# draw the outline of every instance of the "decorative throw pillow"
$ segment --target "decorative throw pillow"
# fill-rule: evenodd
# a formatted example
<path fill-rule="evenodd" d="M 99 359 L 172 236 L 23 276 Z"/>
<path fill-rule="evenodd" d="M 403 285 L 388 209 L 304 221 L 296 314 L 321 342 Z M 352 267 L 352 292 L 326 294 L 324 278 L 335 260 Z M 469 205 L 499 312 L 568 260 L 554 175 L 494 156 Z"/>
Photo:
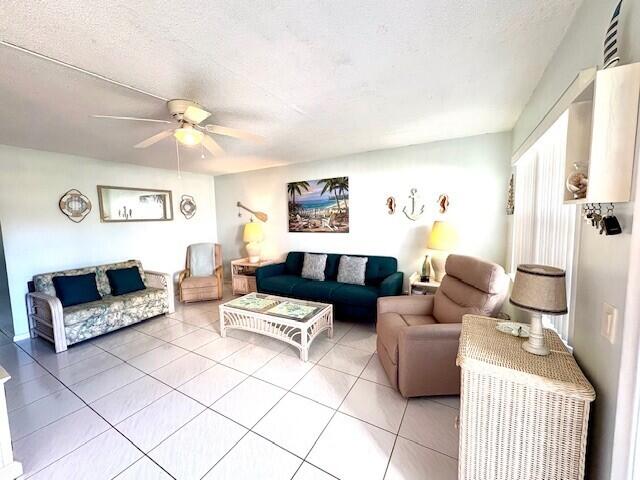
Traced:
<path fill-rule="evenodd" d="M 98 291 L 96 281 L 96 273 L 87 273 L 89 274 L 61 276 L 54 276 L 52 280 L 57 296 L 64 307 L 101 300 L 101 297 Z"/>
<path fill-rule="evenodd" d="M 117 296 L 137 291 L 144 290 L 145 286 L 142 280 L 139 270 L 136 266 L 128 268 L 106 270 L 106 274 L 108 278 L 111 289 L 112 295 Z"/>
<path fill-rule="evenodd" d="M 346 283 L 350 284 L 363 285 L 365 284 L 365 272 L 368 259 L 367 257 L 360 257 L 341 255 L 338 270 L 337 281 L 341 283 Z"/>
<path fill-rule="evenodd" d="M 327 254 L 317 254 L 305 253 L 304 256 L 302 272 L 301 277 L 306 279 L 324 281 L 325 277 L 324 271 L 326 266 Z"/>

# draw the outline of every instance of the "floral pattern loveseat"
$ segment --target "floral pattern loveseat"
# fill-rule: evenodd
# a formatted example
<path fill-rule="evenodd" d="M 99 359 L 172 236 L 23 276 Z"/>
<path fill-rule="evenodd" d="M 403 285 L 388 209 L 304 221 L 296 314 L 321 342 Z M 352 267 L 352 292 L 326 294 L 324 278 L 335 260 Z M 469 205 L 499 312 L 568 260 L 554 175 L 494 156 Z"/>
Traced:
<path fill-rule="evenodd" d="M 35 275 L 33 279 L 33 292 L 27 293 L 27 299 L 31 337 L 40 336 L 54 343 L 56 352 L 65 351 L 68 346 L 141 321 L 158 315 L 175 312 L 174 303 L 173 283 L 170 274 L 143 270 L 141 263 L 137 259 L 129 261 Z M 64 308 L 56 295 L 52 279 L 56 276 L 88 274 L 95 273 L 98 291 L 103 299 Z M 112 269 L 128 268 L 137 265 L 146 289 L 118 296 L 111 295 L 111 290 L 106 271 Z"/>

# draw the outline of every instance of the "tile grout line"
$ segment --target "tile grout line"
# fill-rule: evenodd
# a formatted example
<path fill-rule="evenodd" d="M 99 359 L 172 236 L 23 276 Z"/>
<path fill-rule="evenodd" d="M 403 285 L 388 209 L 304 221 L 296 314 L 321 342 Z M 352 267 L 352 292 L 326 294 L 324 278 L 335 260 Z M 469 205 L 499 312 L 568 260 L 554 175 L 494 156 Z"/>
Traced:
<path fill-rule="evenodd" d="M 116 430 L 123 437 L 141 453 L 143 457 L 148 455 L 143 451 L 128 438 L 115 428 L 115 426 L 105 418 L 90 405 L 86 402 L 53 373 L 49 372 L 55 378 L 70 392 L 75 396 L 107 424 L 110 428 L 92 437 L 85 442 L 65 454 L 59 458 L 48 464 L 37 471 L 25 476 L 25 480 L 53 465 L 86 445 L 91 441 L 102 435 L 112 429 Z M 31 434 L 35 433 L 45 427 L 65 418 L 82 409 L 79 409 L 54 421 L 44 427 L 38 429 Z M 43 365 L 39 363 L 37 358 L 33 357 L 35 363 L 46 369 Z M 168 474 L 165 469 L 150 458 L 156 465 Z M 127 467 L 128 468 L 140 460 L 141 457 Z M 27 355 L 31 356 L 30 354 L 23 349 Z M 18 345 L 18 347 L 22 349 L 22 347 Z"/>
<path fill-rule="evenodd" d="M 241 440 L 247 436 L 250 432 L 268 441 L 277 447 L 298 458 L 302 458 L 301 457 L 274 442 L 255 431 L 252 429 L 263 419 L 276 407 L 288 393 L 297 394 L 291 390 L 318 364 L 314 364 L 314 367 L 312 367 L 289 389 L 285 393 L 250 429 L 247 429 L 247 431 L 240 440 L 217 461 L 201 478 L 202 479 L 212 471 L 235 447 Z M 253 376 L 253 374 L 248 374 L 246 378 L 241 382 L 219 398 L 213 403 L 211 405 L 215 404 L 219 400 L 232 391 L 245 381 L 250 377 L 261 381 L 265 381 Z M 260 367 L 256 369 L 253 373 L 264 367 L 266 365 L 279 355 L 284 352 L 284 349 L 266 362 Z M 295 476 L 300 468 L 305 462 L 306 457 L 301 459 L 302 460 L 300 464 L 292 476 Z M 330 351 L 334 348 L 332 347 L 329 351 L 325 352 L 319 360 L 325 356 Z M 224 415 L 219 412 L 211 409 L 216 413 Z M 266 382 L 274 386 L 277 386 L 268 382 Z M 233 368 L 228 366 L 227 366 L 227 368 Z M 305 399 L 307 397 L 301 396 Z M 325 471 L 321 469 L 323 472 Z"/>
<path fill-rule="evenodd" d="M 383 476 L 383 480 L 386 478 L 388 471 L 395 449 L 395 448 L 401 427 L 408 408 L 409 403 L 407 399 L 405 405 L 400 423 L 398 428 L 398 432 L 395 436 L 394 438 L 394 442 L 385 469 Z"/>
<path fill-rule="evenodd" d="M 166 344 L 169 344 L 176 347 L 184 349 L 186 353 L 177 358 L 172 360 L 166 364 L 148 373 L 144 371 L 139 369 L 133 365 L 132 365 L 127 361 L 154 350 L 160 347 L 156 347 L 140 354 L 127 360 L 124 360 L 114 355 L 108 350 L 106 348 L 99 345 L 93 344 L 92 345 L 101 350 L 112 355 L 122 361 L 122 363 L 126 363 L 142 373 L 141 377 L 127 384 L 120 387 L 112 392 L 105 395 L 105 396 L 110 394 L 136 381 L 145 376 L 148 376 L 156 380 L 165 385 L 171 389 L 171 391 L 176 391 L 181 394 L 195 401 L 204 407 L 204 410 L 170 434 L 170 435 L 157 445 L 154 448 L 154 449 L 174 434 L 196 418 L 202 413 L 208 409 L 211 410 L 229 420 L 245 428 L 247 428 L 236 421 L 215 410 L 212 408 L 214 404 L 234 390 L 241 384 L 243 383 L 250 377 L 266 383 L 278 388 L 285 390 L 284 394 L 263 416 L 249 429 L 247 431 L 235 445 L 228 451 L 225 454 L 212 468 L 228 454 L 237 444 L 243 438 L 250 432 L 251 432 L 266 440 L 273 444 L 277 447 L 293 455 L 298 458 L 303 460 L 294 474 L 295 475 L 305 462 L 309 463 L 324 472 L 324 470 L 311 463 L 306 460 L 310 452 L 314 447 L 320 437 L 324 432 L 329 423 L 333 420 L 344 402 L 346 398 L 350 393 L 353 388 L 359 379 L 389 388 L 388 385 L 381 384 L 372 380 L 367 379 L 362 377 L 362 375 L 368 366 L 371 362 L 375 352 L 373 352 L 349 345 L 341 344 L 340 341 L 342 339 L 353 329 L 355 325 L 353 325 L 343 334 L 335 341 L 330 340 L 333 345 L 330 349 L 326 352 L 315 362 L 311 361 L 313 364 L 309 370 L 303 374 L 301 378 L 295 383 L 294 383 L 292 387 L 287 390 L 280 386 L 272 383 L 267 380 L 262 379 L 255 376 L 256 372 L 263 368 L 277 357 L 283 354 L 287 355 L 290 352 L 285 352 L 288 345 L 285 342 L 285 347 L 280 350 L 275 352 L 275 355 L 268 360 L 263 364 L 254 370 L 252 373 L 248 374 L 245 372 L 234 368 L 224 364 L 222 361 L 228 358 L 244 348 L 250 345 L 258 346 L 262 346 L 267 349 L 274 350 L 268 346 L 263 346 L 262 342 L 249 342 L 236 338 L 234 338 L 246 344 L 239 349 L 235 351 L 230 353 L 219 360 L 215 360 L 208 357 L 188 348 L 181 347 L 172 343 L 174 341 L 187 335 L 192 334 L 200 329 L 209 331 L 217 334 L 217 331 L 201 327 L 198 325 L 191 324 L 187 321 L 184 321 L 173 317 L 169 317 L 179 322 L 186 323 L 196 328 L 184 334 L 169 341 L 159 337 L 155 337 L 151 334 L 141 331 L 135 330 L 142 334 L 152 338 L 156 338 Z M 291 452 L 274 442 L 258 433 L 253 430 L 254 427 L 279 404 L 287 393 L 291 393 L 297 395 L 326 407 L 327 406 L 317 401 L 298 394 L 292 391 L 299 382 L 317 365 L 335 371 L 354 377 L 358 380 L 356 380 L 340 403 L 337 409 L 333 409 L 334 411 L 331 417 L 325 426 L 316 439 L 316 440 L 307 454 L 303 459 L 301 457 Z M 190 381 L 218 364 L 231 369 L 240 373 L 247 376 L 240 382 L 236 385 L 230 390 L 217 399 L 210 405 L 206 405 L 191 397 L 178 390 L 179 387 Z M 153 377 L 152 373 L 164 367 L 169 365 L 175 361 L 178 360 L 189 353 L 193 353 L 201 357 L 205 358 L 214 362 L 214 365 L 201 372 L 182 383 L 176 387 L 174 387 L 165 383 L 161 380 Z M 358 376 L 336 369 L 322 365 L 321 366 L 319 362 L 333 350 L 334 350 L 337 345 L 365 352 L 369 354 L 370 356 L 365 366 L 363 367 Z M 120 434 L 129 440 L 129 442 L 133 444 L 133 442 L 117 428 L 118 427 L 105 419 L 100 415 L 88 404 L 81 398 L 79 399 L 99 416 L 104 419 L 106 423 Z M 160 397 L 136 412 L 117 423 L 118 424 L 152 404 L 172 392 L 168 392 L 168 393 Z M 355 419 L 361 421 L 377 428 L 381 428 L 381 429 L 393 434 L 394 433 L 387 430 L 348 414 L 342 413 Z M 118 364 L 108 369 L 86 378 L 75 384 L 80 383 L 93 377 L 118 366 Z M 203 345 L 200 345 L 196 348 L 199 349 L 222 338 L 223 337 L 219 337 L 211 340 Z M 148 458 L 154 462 L 157 466 L 157 463 L 143 451 L 134 444 L 137 449 L 142 452 L 143 456 Z M 52 375 L 56 380 L 61 381 L 53 373 L 49 371 L 45 367 L 45 371 Z M 77 396 L 64 382 L 60 382 L 63 386 L 69 390 L 75 395 Z M 132 466 L 139 461 L 142 457 L 134 462 L 123 470 L 123 472 Z M 24 352 L 28 355 L 35 360 L 38 364 L 42 366 L 29 352 Z M 69 365 L 67 367 L 81 362 L 87 359 L 84 359 Z M 119 347 L 133 342 L 126 342 L 121 345 L 116 345 Z M 403 420 L 405 415 L 407 406 L 405 404 L 405 410 L 403 413 Z M 455 408 L 448 405 L 444 405 L 450 408 Z M 171 328 L 176 325 L 171 326 L 166 328 Z M 395 434 L 397 440 L 398 434 Z M 164 330 L 163 328 L 158 331 Z M 210 312 L 204 312 L 205 314 Z M 56 462 L 60 460 L 59 458 Z M 97 356 L 99 353 L 96 353 Z M 96 401 L 100 399 L 96 399 Z M 48 466 L 52 464 L 46 465 Z M 394 444 L 395 447 L 395 441 Z"/>

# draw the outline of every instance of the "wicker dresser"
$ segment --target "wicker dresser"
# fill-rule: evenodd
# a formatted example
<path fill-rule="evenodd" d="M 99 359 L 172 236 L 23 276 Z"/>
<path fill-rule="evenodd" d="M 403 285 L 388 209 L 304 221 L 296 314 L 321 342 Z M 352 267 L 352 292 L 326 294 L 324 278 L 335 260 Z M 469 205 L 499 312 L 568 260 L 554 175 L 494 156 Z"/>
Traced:
<path fill-rule="evenodd" d="M 588 419 L 590 404 L 595 398 L 594 390 L 558 336 L 553 331 L 545 330 L 545 343 L 552 351 L 549 356 L 541 357 L 530 354 L 520 347 L 523 339 L 496 331 L 496 319 L 468 315 L 464 318 L 457 361 L 462 370 L 462 384 L 460 426 L 459 480 L 571 480 L 583 478 Z"/>

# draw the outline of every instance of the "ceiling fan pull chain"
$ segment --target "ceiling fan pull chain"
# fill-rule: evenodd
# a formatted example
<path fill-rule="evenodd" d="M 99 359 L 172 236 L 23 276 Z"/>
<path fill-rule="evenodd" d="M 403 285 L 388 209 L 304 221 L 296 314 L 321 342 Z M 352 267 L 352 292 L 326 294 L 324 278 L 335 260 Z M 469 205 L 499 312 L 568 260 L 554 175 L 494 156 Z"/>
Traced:
<path fill-rule="evenodd" d="M 181 178 L 181 171 L 180 162 L 179 145 L 177 139 L 175 141 L 176 146 L 177 164 L 178 178 L 182 179 Z"/>

